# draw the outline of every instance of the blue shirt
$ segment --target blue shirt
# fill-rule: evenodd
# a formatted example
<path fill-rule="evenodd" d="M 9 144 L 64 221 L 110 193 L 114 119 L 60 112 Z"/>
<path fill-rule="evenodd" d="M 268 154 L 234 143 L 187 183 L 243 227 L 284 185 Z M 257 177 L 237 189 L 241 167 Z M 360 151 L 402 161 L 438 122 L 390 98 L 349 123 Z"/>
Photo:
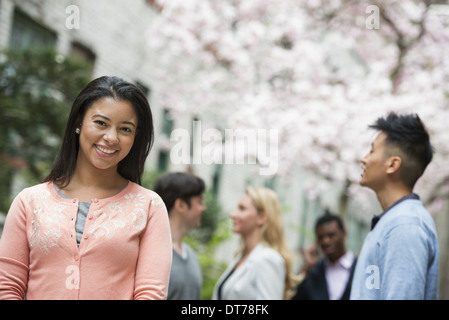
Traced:
<path fill-rule="evenodd" d="M 381 218 L 365 239 L 357 263 L 352 284 L 350 299 L 389 300 L 395 299 L 404 300 L 417 300 L 438 299 L 439 281 L 439 245 L 434 221 L 422 204 L 420 200 L 409 195 L 397 202 L 382 214 Z"/>
<path fill-rule="evenodd" d="M 81 202 L 80 200 L 77 213 L 76 224 L 75 223 L 76 237 L 77 244 L 79 247 L 83 234 L 86 220 L 90 207 L 90 202 Z M 60 196 L 64 198 L 69 199 L 69 197 L 65 196 L 55 184 L 54 183 L 54 187 L 57 192 Z"/>
<path fill-rule="evenodd" d="M 373 217 L 372 219 L 371 226 L 371 230 L 372 230 L 383 215 L 397 205 L 403 201 L 409 199 L 415 199 L 419 200 L 420 199 L 418 195 L 414 193 L 409 194 L 401 198 L 379 215 Z"/>

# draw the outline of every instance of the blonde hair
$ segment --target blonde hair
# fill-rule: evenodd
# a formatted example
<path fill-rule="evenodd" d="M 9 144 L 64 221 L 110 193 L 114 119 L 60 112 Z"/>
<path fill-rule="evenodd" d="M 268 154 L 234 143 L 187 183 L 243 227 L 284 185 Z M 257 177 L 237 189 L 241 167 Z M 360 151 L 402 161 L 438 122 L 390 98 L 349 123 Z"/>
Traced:
<path fill-rule="evenodd" d="M 288 247 L 285 236 L 282 215 L 281 205 L 277 195 L 273 190 L 267 188 L 250 186 L 246 188 L 246 193 L 251 199 L 258 213 L 265 213 L 267 219 L 261 230 L 263 244 L 279 252 L 285 262 L 286 270 L 286 274 L 284 294 L 284 299 L 290 299 L 298 283 L 298 278 L 292 273 L 292 254 Z"/>

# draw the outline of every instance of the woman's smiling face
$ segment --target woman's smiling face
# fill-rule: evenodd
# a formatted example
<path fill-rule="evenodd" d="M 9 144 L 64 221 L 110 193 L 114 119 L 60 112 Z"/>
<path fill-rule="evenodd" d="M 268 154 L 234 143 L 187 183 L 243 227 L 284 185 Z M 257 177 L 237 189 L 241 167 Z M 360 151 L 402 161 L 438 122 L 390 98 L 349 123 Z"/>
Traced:
<path fill-rule="evenodd" d="M 233 226 L 232 231 L 241 235 L 244 237 L 253 234 L 263 223 L 263 217 L 259 214 L 250 197 L 245 193 L 240 200 L 237 207 L 230 215 L 233 220 Z"/>
<path fill-rule="evenodd" d="M 137 116 L 131 103 L 124 100 L 117 100 L 108 97 L 99 100 L 93 103 L 86 111 L 80 130 L 80 145 L 77 165 L 89 165 L 102 170 L 117 168 L 119 162 L 127 156 L 133 145 L 138 123 Z"/>

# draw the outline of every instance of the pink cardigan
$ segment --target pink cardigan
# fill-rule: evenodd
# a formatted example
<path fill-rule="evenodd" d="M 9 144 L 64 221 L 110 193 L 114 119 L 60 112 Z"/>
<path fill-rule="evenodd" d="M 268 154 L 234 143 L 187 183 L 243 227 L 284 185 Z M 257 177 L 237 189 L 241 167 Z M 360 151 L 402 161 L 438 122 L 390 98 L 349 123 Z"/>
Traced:
<path fill-rule="evenodd" d="M 83 237 L 79 247 L 77 246 L 75 228 L 78 200 L 62 198 L 55 190 L 53 183 L 49 182 L 24 189 L 14 200 L 9 211 L 0 243 L 0 299 L 37 299 L 41 300 L 60 299 L 102 299 L 124 300 L 129 299 L 166 299 L 172 259 L 172 244 L 166 207 L 161 198 L 155 193 L 131 182 L 118 195 L 105 199 L 93 199 L 86 221 Z"/>

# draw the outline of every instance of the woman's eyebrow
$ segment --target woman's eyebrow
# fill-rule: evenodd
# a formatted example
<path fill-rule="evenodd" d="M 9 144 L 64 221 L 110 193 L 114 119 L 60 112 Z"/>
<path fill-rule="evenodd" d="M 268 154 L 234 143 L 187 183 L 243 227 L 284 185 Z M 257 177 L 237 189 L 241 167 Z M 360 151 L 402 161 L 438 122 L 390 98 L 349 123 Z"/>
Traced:
<path fill-rule="evenodd" d="M 99 117 L 109 121 L 111 121 L 111 119 L 107 117 L 100 114 L 94 114 L 92 117 L 92 119 L 96 117 Z"/>
<path fill-rule="evenodd" d="M 94 114 L 92 117 L 92 118 L 99 117 L 104 119 L 108 121 L 111 121 L 111 119 L 103 115 L 99 114 Z M 128 124 L 133 126 L 136 127 L 136 125 L 131 121 L 124 121 L 122 123 L 124 124 Z"/>

